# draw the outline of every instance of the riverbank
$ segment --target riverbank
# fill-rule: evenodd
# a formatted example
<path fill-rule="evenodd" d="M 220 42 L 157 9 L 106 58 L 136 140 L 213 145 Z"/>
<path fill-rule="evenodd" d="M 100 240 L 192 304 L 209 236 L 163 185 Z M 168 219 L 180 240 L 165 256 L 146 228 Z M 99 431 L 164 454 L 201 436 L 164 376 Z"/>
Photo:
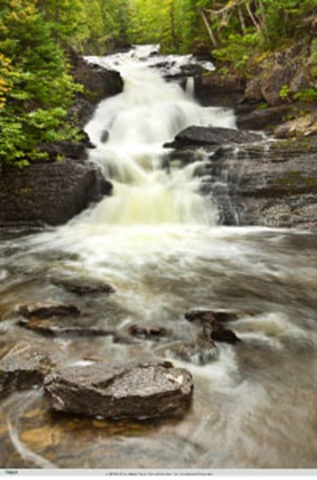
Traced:
<path fill-rule="evenodd" d="M 202 104 L 227 107 L 235 110 L 238 129 L 264 132 L 268 140 L 265 146 L 255 145 L 242 149 L 235 155 L 233 149 L 229 147 L 224 150 L 220 160 L 218 154 L 217 165 L 220 177 L 229 179 L 226 191 L 226 204 L 230 206 L 231 211 L 230 218 L 236 217 L 235 222 L 241 225 L 259 225 L 271 227 L 296 228 L 312 231 L 317 230 L 317 174 L 315 160 L 317 137 L 316 81 L 313 74 L 315 43 L 307 38 L 301 43 L 296 43 L 277 52 L 268 53 L 260 60 L 255 56 L 244 73 L 233 68 L 226 69 L 219 62 L 216 70 L 195 78 L 195 94 Z M 220 200 L 220 211 L 225 209 Z M 230 219 L 224 223 L 231 224 Z"/>

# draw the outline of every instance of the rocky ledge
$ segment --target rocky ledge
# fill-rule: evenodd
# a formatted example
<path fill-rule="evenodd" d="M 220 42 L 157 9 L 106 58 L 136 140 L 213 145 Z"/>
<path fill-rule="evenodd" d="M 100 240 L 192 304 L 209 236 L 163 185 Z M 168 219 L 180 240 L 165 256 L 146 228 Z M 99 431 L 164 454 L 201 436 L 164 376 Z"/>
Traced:
<path fill-rule="evenodd" d="M 11 167 L 2 168 L 0 179 L 0 226 L 18 226 L 27 225 L 31 226 L 56 225 L 63 224 L 87 207 L 90 203 L 98 201 L 102 196 L 111 194 L 112 188 L 111 183 L 104 179 L 98 169 L 91 163 L 87 161 L 75 161 L 68 159 L 58 163 L 36 163 L 22 169 Z"/>
<path fill-rule="evenodd" d="M 59 412 L 69 412 L 75 414 L 82 414 L 90 416 L 102 416 L 106 418 L 154 418 L 171 416 L 176 417 L 182 416 L 188 411 L 191 401 L 193 386 L 191 374 L 187 370 L 175 368 L 170 362 L 156 363 L 144 363 L 119 366 L 101 362 L 83 366 L 71 366 L 55 370 L 46 377 L 44 387 L 52 409 Z"/>

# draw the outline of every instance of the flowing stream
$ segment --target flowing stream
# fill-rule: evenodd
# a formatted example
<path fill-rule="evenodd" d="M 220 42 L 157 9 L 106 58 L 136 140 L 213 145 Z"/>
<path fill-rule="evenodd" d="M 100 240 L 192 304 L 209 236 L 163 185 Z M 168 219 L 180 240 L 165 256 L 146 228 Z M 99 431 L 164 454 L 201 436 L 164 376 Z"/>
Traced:
<path fill-rule="evenodd" d="M 12 395 L 1 402 L 0 449 L 0 467 L 5 468 L 51 468 L 132 469 L 317 468 L 317 331 L 316 327 L 317 307 L 317 237 L 311 233 L 259 228 L 221 227 L 218 223 L 218 212 L 214 203 L 199 193 L 202 180 L 194 171 L 206 161 L 203 151 L 198 160 L 182 167 L 178 161 L 168 162 L 168 151 L 163 144 L 172 140 L 179 131 L 190 124 L 235 127 L 235 118 L 230 110 L 200 106 L 192 97 L 191 84 L 184 90 L 176 83 L 165 81 L 159 69 L 160 61 L 178 69 L 177 57 L 167 59 L 146 55 L 145 47 L 126 54 L 98 59 L 101 64 L 120 70 L 124 83 L 124 92 L 100 103 L 86 130 L 96 147 L 90 151 L 90 159 L 97 164 L 114 185 L 114 193 L 63 226 L 34 234 L 23 235 L 19 232 L 3 234 L 1 249 L 0 280 L 1 346 L 27 341 L 45 348 L 68 365 L 90 358 L 124 362 L 167 358 L 192 372 L 195 386 L 192 409 L 183 419 L 148 421 L 110 421 L 53 414 L 49 411 L 41 390 L 36 389 Z M 242 341 L 239 345 L 218 344 L 219 356 L 207 365 L 188 363 L 173 357 L 172 348 L 175 343 L 194 339 L 198 331 L 184 317 L 186 311 L 198 308 L 240 311 L 240 318 L 230 325 Z M 102 326 L 116 331 L 115 336 L 67 336 L 46 337 L 19 327 L 13 310 L 16 304 L 32 301 L 73 302 L 83 311 L 83 321 L 91 327 Z M 79 297 L 58 287 L 52 280 L 57 277 L 74 278 L 78 276 L 106 281 L 117 291 L 110 296 Z M 157 340 L 126 340 L 126 329 L 133 324 L 166 328 L 170 335 Z"/>

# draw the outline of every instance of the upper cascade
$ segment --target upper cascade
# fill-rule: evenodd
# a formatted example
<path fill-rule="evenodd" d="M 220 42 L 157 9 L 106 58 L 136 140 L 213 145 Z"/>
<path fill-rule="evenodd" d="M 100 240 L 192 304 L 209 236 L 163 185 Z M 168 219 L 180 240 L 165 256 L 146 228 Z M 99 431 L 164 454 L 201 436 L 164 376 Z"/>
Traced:
<path fill-rule="evenodd" d="M 145 56 L 145 47 L 141 47 L 141 53 L 137 54 L 138 49 L 134 47 L 133 52 L 122 53 L 108 57 L 94 57 L 94 61 L 103 66 L 115 64 L 125 82 L 123 92 L 100 103 L 93 117 L 85 129 L 91 140 L 97 147 L 90 152 L 90 158 L 100 166 L 105 176 L 114 183 L 113 197 L 105 200 L 98 206 L 92 217 L 102 222 L 125 224 L 194 223 L 213 224 L 215 220 L 215 208 L 207 204 L 204 198 L 198 193 L 200 182 L 191 166 L 187 169 L 168 166 L 168 150 L 163 148 L 163 144 L 172 140 L 179 131 L 191 125 L 235 128 L 235 118 L 231 110 L 212 107 L 204 108 L 195 101 L 190 93 L 182 88 L 179 84 L 166 81 L 159 70 L 148 65 L 145 58 L 151 59 L 151 49 L 147 48 L 148 56 Z M 180 63 L 185 60 L 180 56 Z M 167 56 L 166 63 L 170 60 Z"/>

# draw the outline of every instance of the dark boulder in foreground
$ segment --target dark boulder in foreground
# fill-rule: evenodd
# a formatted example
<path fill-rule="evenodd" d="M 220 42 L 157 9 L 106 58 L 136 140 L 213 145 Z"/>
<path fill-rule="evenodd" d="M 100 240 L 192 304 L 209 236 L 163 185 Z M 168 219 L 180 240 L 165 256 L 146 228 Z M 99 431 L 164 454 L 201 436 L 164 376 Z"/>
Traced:
<path fill-rule="evenodd" d="M 241 144 L 251 142 L 259 141 L 262 139 L 261 135 L 255 133 L 228 128 L 218 127 L 212 127 L 190 126 L 183 130 L 175 136 L 175 138 L 173 142 L 163 145 L 168 148 L 199 147 L 204 146 L 228 144 L 228 143 Z"/>
<path fill-rule="evenodd" d="M 170 416 L 183 416 L 190 406 L 193 388 L 192 375 L 184 369 L 174 368 L 170 362 L 156 363 L 143 363 L 119 366 L 101 362 L 85 366 L 71 366 L 56 370 L 46 377 L 44 387 L 53 410 L 91 416 L 102 416 L 106 418 L 154 418 Z"/>

